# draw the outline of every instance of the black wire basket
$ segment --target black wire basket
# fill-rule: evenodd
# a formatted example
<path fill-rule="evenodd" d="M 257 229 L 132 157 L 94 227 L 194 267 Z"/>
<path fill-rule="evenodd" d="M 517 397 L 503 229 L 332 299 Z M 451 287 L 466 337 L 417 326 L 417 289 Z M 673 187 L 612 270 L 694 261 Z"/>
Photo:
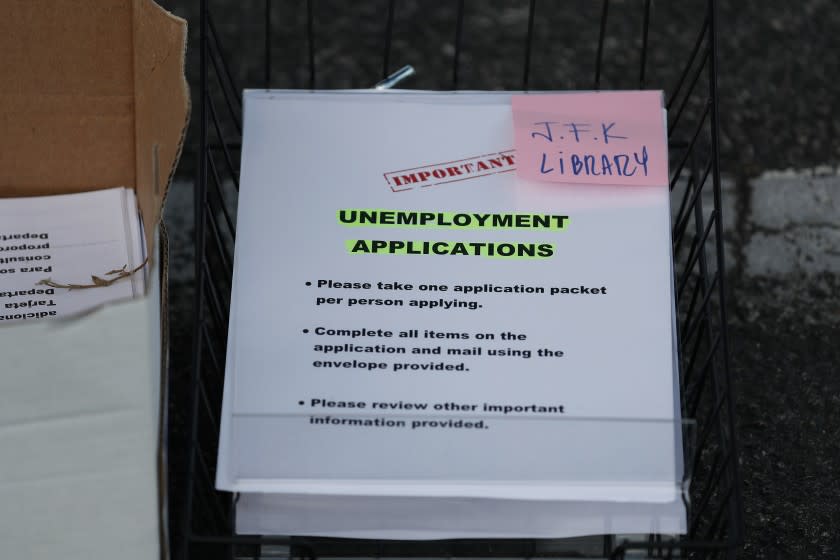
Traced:
<path fill-rule="evenodd" d="M 177 492 L 170 497 L 172 554 L 176 560 L 293 557 L 505 557 L 734 558 L 742 538 L 742 516 L 728 351 L 720 177 L 715 0 L 699 0 L 674 3 L 587 1 L 509 0 L 433 2 L 377 0 L 355 3 L 324 0 L 263 0 L 246 3 L 200 0 L 198 89 L 194 116 L 198 154 L 195 186 L 196 260 L 193 367 L 186 394 L 172 393 L 173 402 L 188 402 L 188 444 L 184 457 L 169 453 L 182 464 Z M 494 539 L 415 542 L 234 534 L 234 495 L 214 489 L 232 273 L 242 125 L 241 86 L 315 89 L 369 87 L 406 62 L 415 65 L 418 77 L 405 85 L 422 89 L 508 89 L 535 90 L 664 89 L 667 101 L 672 201 L 672 223 L 682 416 L 696 420 L 692 449 L 685 449 L 686 468 L 691 474 L 687 535 L 604 536 L 568 539 Z"/>

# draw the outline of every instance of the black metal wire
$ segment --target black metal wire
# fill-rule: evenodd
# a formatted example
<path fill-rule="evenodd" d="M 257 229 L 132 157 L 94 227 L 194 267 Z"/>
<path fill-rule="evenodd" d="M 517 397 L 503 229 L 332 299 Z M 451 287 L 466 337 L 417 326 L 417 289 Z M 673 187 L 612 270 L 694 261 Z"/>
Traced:
<path fill-rule="evenodd" d="M 205 414 L 211 425 L 212 430 L 211 433 L 217 433 L 220 426 L 216 415 L 213 410 L 213 406 L 207 393 L 206 387 L 206 383 L 201 383 L 199 387 L 199 393 Z M 201 454 L 198 455 L 201 459 Z"/>
<path fill-rule="evenodd" d="M 716 0 L 708 0 L 709 13 L 711 54 L 708 73 L 709 83 L 709 102 L 712 114 L 711 133 L 712 139 L 713 179 L 714 207 L 719 211 L 722 207 L 719 144 L 720 121 L 717 76 L 718 47 L 716 38 L 717 16 L 717 7 Z M 722 326 L 722 341 L 721 363 L 725 390 L 729 397 L 727 401 L 728 419 L 726 427 L 733 456 L 738 457 L 738 443 L 735 436 L 734 417 L 734 397 L 730 382 L 731 377 L 728 335 L 726 329 L 728 323 L 726 304 L 726 279 L 722 276 L 718 286 L 720 305 L 720 318 Z M 743 528 L 740 473 L 734 460 L 733 465 L 728 474 L 733 491 L 734 498 L 729 505 L 729 539 L 738 547 L 743 541 Z M 725 270 L 722 220 L 718 219 L 716 226 L 716 263 L 718 270 Z M 722 437 L 722 441 L 727 441 Z"/>
<path fill-rule="evenodd" d="M 675 246 L 679 246 L 686 231 L 688 222 L 691 218 L 691 214 L 689 212 L 685 212 L 682 216 L 679 217 L 672 230 L 673 244 Z M 702 184 L 694 189 L 690 199 L 689 208 L 693 206 L 702 193 Z"/>
<path fill-rule="evenodd" d="M 601 539 L 601 552 L 603 557 L 608 557 L 613 549 L 615 548 L 615 537 L 612 535 L 603 535 Z M 536 557 L 536 554 L 532 555 Z"/>
<path fill-rule="evenodd" d="M 529 8 L 528 23 L 525 47 L 525 56 L 522 87 L 523 92 L 528 90 L 529 82 L 529 77 L 531 62 L 531 55 L 533 39 L 533 33 L 535 13 L 536 4 L 536 0 L 530 0 Z"/>
<path fill-rule="evenodd" d="M 669 138 L 677 128 L 680 120 L 691 97 L 688 95 L 685 95 L 679 107 L 669 125 Z M 701 57 L 701 58 L 695 73 L 691 81 L 690 90 L 694 89 L 702 74 L 709 57 L 708 53 Z M 670 116 L 673 113 L 669 113 Z"/>
<path fill-rule="evenodd" d="M 215 350 L 215 344 L 205 344 L 208 356 L 210 357 L 210 363 L 216 376 L 217 380 L 223 381 L 224 377 L 224 364 L 219 359 Z M 213 338 L 206 323 L 202 325 L 202 336 L 209 342 L 213 342 Z"/>
<path fill-rule="evenodd" d="M 725 488 L 725 493 L 719 500 L 723 507 L 718 508 L 718 509 L 710 524 L 706 537 L 715 540 L 719 540 L 728 529 L 727 524 L 724 520 L 724 513 L 726 509 L 725 505 L 733 501 L 728 498 L 734 493 L 736 489 L 730 486 Z M 729 557 L 734 558 L 734 554 Z M 727 469 L 728 471 L 732 469 Z"/>
<path fill-rule="evenodd" d="M 205 268 L 205 283 L 208 289 L 206 293 L 209 296 L 205 300 L 219 329 L 226 335 L 228 326 L 227 323 L 226 311 L 227 307 L 223 303 L 221 295 L 212 279 L 212 274 L 205 259 L 203 264 Z"/>
<path fill-rule="evenodd" d="M 206 105 L 211 118 L 213 126 L 219 140 L 230 177 L 237 191 L 239 190 L 239 183 L 238 172 L 233 162 L 233 158 L 224 140 L 224 135 L 220 124 L 212 97 L 208 96 L 206 100 Z M 205 153 L 205 157 L 213 157 L 206 153 Z"/>
<path fill-rule="evenodd" d="M 196 499 L 198 512 L 203 515 L 203 519 L 212 524 L 212 529 L 219 532 L 224 530 L 225 525 L 224 520 L 224 516 L 220 517 L 218 513 L 215 513 L 212 504 L 213 497 L 207 492 L 202 492 L 197 494 Z M 206 477 L 202 477 L 203 471 L 201 468 L 201 459 L 197 463 L 199 468 L 198 475 L 199 483 Z"/>
<path fill-rule="evenodd" d="M 240 89 L 230 70 L 230 64 L 228 64 L 214 21 L 212 14 L 208 11 L 206 15 L 206 19 L 209 30 L 209 36 L 213 42 L 213 47 L 218 55 L 225 73 L 226 78 L 234 98 L 241 109 L 242 104 Z"/>
<path fill-rule="evenodd" d="M 709 235 L 709 226 L 719 222 L 719 208 L 712 212 L 714 219 L 710 218 L 704 229 L 703 198 L 699 197 L 694 204 L 695 226 L 695 236 L 699 238 L 698 263 L 699 273 L 705 289 L 712 290 L 708 280 L 711 272 L 707 258 L 706 241 Z M 705 334 L 707 344 L 713 349 L 716 349 L 722 335 L 713 333 L 714 327 L 714 315 L 710 301 L 705 300 L 700 317 L 705 321 L 701 326 L 702 333 L 698 333 L 698 339 Z M 705 184 L 700 181 L 697 158 L 691 158 L 691 175 L 698 184 Z M 711 414 L 716 424 L 720 424 L 719 407 Z M 724 395 L 718 396 L 715 392 L 716 402 L 723 403 Z M 716 278 L 724 276 L 721 271 L 717 271 Z M 713 369 L 712 376 L 715 373 Z"/>
<path fill-rule="evenodd" d="M 687 187 L 682 197 L 679 209 L 674 220 L 675 224 L 682 224 L 689 220 L 688 212 L 691 205 L 695 203 L 699 195 L 697 191 L 701 192 L 710 174 L 712 165 L 712 161 L 708 161 L 705 170 L 699 178 L 693 176 L 689 179 Z M 678 249 L 681 245 L 678 240 L 674 242 L 675 252 L 675 258 L 680 253 Z M 675 226 L 672 233 L 672 237 L 676 238 L 677 233 L 683 229 Z M 688 203 L 691 199 L 691 204 Z"/>
<path fill-rule="evenodd" d="M 678 299 L 681 301 L 685 289 L 688 285 L 691 279 L 695 280 L 693 289 L 691 295 L 689 306 L 685 314 L 684 321 L 680 333 L 683 334 L 688 325 L 694 320 L 695 306 L 700 289 L 700 281 L 699 274 L 690 274 L 691 267 L 686 267 L 686 271 L 682 275 L 677 288 Z M 700 238 L 695 238 L 692 244 L 692 249 L 690 253 L 691 258 L 694 259 L 699 246 Z M 684 344 L 689 342 L 689 338 L 685 337 L 681 340 Z"/>
<path fill-rule="evenodd" d="M 707 13 L 690 55 L 677 82 L 675 87 L 671 90 L 671 94 L 666 104 L 666 109 L 670 111 L 671 107 L 675 100 L 681 92 L 685 79 L 693 66 L 705 38 L 706 34 L 709 30 L 709 18 Z"/>
<path fill-rule="evenodd" d="M 698 138 L 704 127 L 709 113 L 709 107 L 707 106 L 700 118 L 696 126 L 688 147 L 676 168 L 673 172 L 673 176 L 670 185 L 670 189 L 673 190 L 677 182 L 680 178 L 682 171 L 687 163 L 692 151 L 696 145 Z"/>
<path fill-rule="evenodd" d="M 237 130 L 237 132 L 241 137 L 242 131 L 239 115 L 234 108 L 220 72 L 219 64 L 214 55 L 212 50 L 208 50 L 208 55 L 214 67 L 218 83 L 223 95 L 223 98 L 228 109 L 229 115 Z"/>
<path fill-rule="evenodd" d="M 689 323 L 693 320 L 694 314 L 695 306 L 699 300 L 700 289 L 701 285 L 700 279 L 695 276 L 687 275 L 690 278 L 694 278 L 695 280 L 691 295 L 690 302 L 688 305 L 688 309 L 683 313 L 684 317 L 683 321 L 681 325 L 678 323 L 679 330 L 681 338 L 681 341 L 684 345 L 690 341 L 683 335 Z"/>
<path fill-rule="evenodd" d="M 719 348 L 720 335 L 718 333 L 713 340 L 713 344 L 710 348 L 701 366 L 698 370 L 699 377 L 691 388 L 692 392 L 691 398 L 686 400 L 686 413 L 693 417 L 697 417 L 703 398 L 706 387 L 713 376 L 714 360 Z M 711 418 L 706 421 L 716 429 L 720 421 L 720 418 Z M 709 455 L 710 457 L 715 455 L 714 453 Z M 698 511 L 703 511 L 701 507 Z M 697 472 L 696 468 L 693 472 Z"/>
<path fill-rule="evenodd" d="M 218 516 L 216 520 L 223 526 L 227 525 L 226 521 L 228 516 L 219 500 L 218 494 L 214 493 L 203 493 L 206 497 L 207 502 L 211 505 L 212 511 Z M 198 454 L 198 465 L 200 468 L 199 472 L 211 486 L 213 483 L 213 477 L 206 459 L 204 458 L 202 454 Z"/>
<path fill-rule="evenodd" d="M 711 471 L 705 491 L 701 496 L 697 505 L 699 509 L 703 510 L 708 506 L 715 492 L 720 490 L 719 480 L 726 475 L 727 467 L 729 463 L 729 454 L 728 452 L 723 455 L 718 455 Z M 695 522 L 695 526 L 690 529 L 694 534 L 699 528 L 699 517 Z M 714 526 L 715 520 L 721 514 L 719 509 L 709 525 Z"/>
<path fill-rule="evenodd" d="M 452 81 L 451 90 L 458 90 L 459 80 L 459 66 L 460 54 L 462 46 L 463 24 L 465 4 L 463 0 L 458 0 L 454 49 L 453 64 Z"/>
<path fill-rule="evenodd" d="M 662 544 L 661 547 L 668 550 L 675 549 L 690 553 L 723 551 L 732 547 L 727 543 L 702 541 L 698 540 L 687 540 L 673 540 Z M 610 558 L 624 558 L 625 553 L 633 551 L 646 551 L 650 545 L 645 541 L 624 541 L 617 546 L 615 552 Z M 693 559 L 700 557 L 696 554 L 691 554 L 689 557 Z"/>
<path fill-rule="evenodd" d="M 219 200 L 219 205 L 224 217 L 227 228 L 233 242 L 235 242 L 236 233 L 232 218 L 226 205 L 222 191 L 221 192 L 222 184 L 215 163 L 211 156 L 208 160 L 211 173 L 210 178 L 213 179 L 209 182 L 213 185 L 215 194 Z"/>
<path fill-rule="evenodd" d="M 698 472 L 700 465 L 701 456 L 699 456 L 706 446 L 713 434 L 716 422 L 707 422 L 698 440 L 697 448 L 699 452 L 694 461 L 692 472 Z M 725 400 L 720 400 L 715 405 L 711 413 L 714 419 L 718 419 L 721 412 L 725 404 Z M 720 334 L 718 334 L 714 340 L 710 355 L 715 353 L 720 341 Z"/>
<path fill-rule="evenodd" d="M 390 75 L 390 59 L 395 7 L 395 0 L 387 0 L 388 2 L 385 35 L 383 60 L 382 75 L 383 80 Z"/>
<path fill-rule="evenodd" d="M 639 89 L 644 89 L 645 85 L 645 79 L 649 30 L 651 6 L 651 0 L 645 0 L 642 33 L 640 64 Z"/>
<path fill-rule="evenodd" d="M 307 15 L 307 29 L 308 51 L 309 75 L 309 89 L 314 90 L 316 81 L 315 48 L 314 14 L 313 7 L 314 0 L 307 0 L 306 5 Z"/>
<path fill-rule="evenodd" d="M 703 314 L 698 314 L 688 325 L 683 331 L 684 333 L 684 340 L 690 340 L 694 333 L 703 322 L 705 318 Z M 700 302 L 702 307 L 706 305 L 714 292 L 713 288 L 715 288 L 719 281 L 721 275 L 719 271 L 717 271 L 709 282 L 708 288 L 703 291 L 704 296 Z"/>
<path fill-rule="evenodd" d="M 272 13 L 271 6 L 271 0 L 265 0 L 264 15 L 264 89 L 270 89 L 271 85 L 271 67 L 272 57 L 271 53 L 272 41 L 272 30 L 271 17 Z"/>
<path fill-rule="evenodd" d="M 682 369 L 683 373 L 682 377 L 683 397 L 683 402 L 687 401 L 688 394 L 693 394 L 692 389 L 693 389 L 692 385 L 695 369 L 695 365 L 700 354 L 700 351 L 703 340 L 702 336 L 704 333 L 705 325 L 701 325 L 701 333 L 695 339 L 693 348 L 688 359 L 685 363 Z"/>
<path fill-rule="evenodd" d="M 609 4 L 609 0 L 603 0 L 598 42 L 597 53 L 595 65 L 595 76 L 593 89 L 597 91 L 600 90 L 601 78 L 601 70 L 606 32 L 606 25 L 608 16 Z"/>
<path fill-rule="evenodd" d="M 208 31 L 207 16 L 208 11 L 207 0 L 201 0 L 199 5 L 200 13 L 200 38 L 199 55 L 200 61 L 199 90 L 199 142 L 197 175 L 194 187 L 195 253 L 195 265 L 194 280 L 195 284 L 194 306 L 195 314 L 193 328 L 193 352 L 192 369 L 190 375 L 190 400 L 188 420 L 189 438 L 187 444 L 187 460 L 183 492 L 183 505 L 180 536 L 181 540 L 178 555 L 178 560 L 185 560 L 189 558 L 191 528 L 193 515 L 194 477 L 198 447 L 199 413 L 199 397 L 197 393 L 200 380 L 202 345 L 201 330 L 204 320 L 201 310 L 203 306 L 203 266 L 205 225 L 203 208 L 206 201 L 207 183 L 207 156 L 206 98 L 208 94 L 207 83 L 207 35 Z"/>
<path fill-rule="evenodd" d="M 291 537 L 269 536 L 241 535 L 232 535 L 228 536 L 214 535 L 194 534 L 192 540 L 197 543 L 224 544 L 230 544 L 228 543 L 247 545 L 291 545 L 292 541 Z"/>
<path fill-rule="evenodd" d="M 681 205 L 674 219 L 674 223 L 679 223 L 686 219 L 686 214 L 689 210 L 682 206 L 687 203 L 689 198 L 697 191 L 692 182 L 687 185 L 682 197 L 681 198 Z M 672 246 L 674 263 L 679 263 L 685 243 L 673 241 L 675 239 L 672 231 Z M 696 237 L 690 245 L 688 261 L 690 261 L 691 256 L 696 249 Z M 682 270 L 686 270 L 684 267 Z"/>
<path fill-rule="evenodd" d="M 682 293 L 684 283 L 687 282 L 688 273 L 694 268 L 704 251 L 704 243 L 709 239 L 716 215 L 713 213 L 710 218 L 705 229 L 701 235 L 697 235 L 696 239 L 696 243 L 693 243 L 684 271 L 685 276 L 678 284 L 678 293 Z M 702 270 L 700 276 L 703 276 Z"/>
<path fill-rule="evenodd" d="M 210 228 L 211 237 L 213 240 L 215 249 L 220 261 L 222 272 L 227 278 L 230 278 L 228 271 L 232 269 L 232 258 L 221 236 L 221 233 L 215 219 L 212 214 L 212 210 L 208 207 L 208 221 Z"/>

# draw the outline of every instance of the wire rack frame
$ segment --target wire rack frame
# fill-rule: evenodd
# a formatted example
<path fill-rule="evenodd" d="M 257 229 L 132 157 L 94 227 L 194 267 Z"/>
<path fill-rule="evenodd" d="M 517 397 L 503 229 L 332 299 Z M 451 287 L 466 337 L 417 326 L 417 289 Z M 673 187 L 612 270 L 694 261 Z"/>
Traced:
<path fill-rule="evenodd" d="M 624 540 L 614 535 L 604 535 L 594 556 L 613 558 L 734 558 L 742 541 L 743 525 L 729 360 L 719 149 L 719 125 L 716 36 L 718 22 L 716 0 L 705 0 L 700 27 L 684 31 L 697 37 L 673 84 L 648 84 L 651 0 L 639 4 L 640 28 L 634 46 L 639 57 L 634 80 L 640 89 L 654 85 L 665 90 L 667 99 L 672 202 L 672 233 L 678 320 L 682 416 L 697 420 L 695 445 L 687 469 L 692 475 L 689 503 L 689 530 L 686 536 L 649 535 L 646 539 Z M 172 498 L 172 556 L 177 560 L 221 558 L 365 556 L 372 557 L 547 557 L 560 555 L 557 541 L 548 549 L 535 539 L 408 542 L 235 535 L 234 528 L 235 496 L 214 490 L 214 483 L 228 323 L 242 126 L 241 90 L 232 70 L 234 52 L 225 50 L 209 0 L 200 0 L 200 58 L 197 173 L 195 183 L 195 283 L 193 363 L 188 395 L 179 396 L 189 401 L 189 432 L 182 493 Z M 535 21 L 541 11 L 558 7 L 534 0 L 522 0 L 527 9 L 527 24 L 522 34 L 521 90 L 531 89 Z M 317 0 L 305 0 L 305 88 L 313 89 L 319 84 L 316 34 Z M 393 69 L 394 19 L 401 0 L 383 0 L 382 56 L 381 75 L 384 80 Z M 465 0 L 457 0 L 449 88 L 458 89 L 462 82 Z M 589 89 L 601 90 L 611 0 L 601 0 L 596 52 Z M 274 37 L 271 0 L 263 0 L 263 83 L 248 86 L 271 87 Z M 580 554 L 571 538 L 567 554 Z"/>

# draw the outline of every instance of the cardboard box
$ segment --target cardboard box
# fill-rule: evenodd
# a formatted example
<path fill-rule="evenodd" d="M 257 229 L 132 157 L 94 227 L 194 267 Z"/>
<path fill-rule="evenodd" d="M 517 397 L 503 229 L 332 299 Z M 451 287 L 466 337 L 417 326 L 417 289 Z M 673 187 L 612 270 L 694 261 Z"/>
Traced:
<path fill-rule="evenodd" d="M 149 290 L 145 298 L 106 307 L 78 319 L 0 327 L 0 504 L 0 556 L 7 558 L 38 558 L 88 559 L 117 555 L 122 559 L 167 557 L 165 481 L 166 297 L 166 249 L 161 250 L 147 268 Z M 166 190 L 180 155 L 189 112 L 189 99 L 184 74 L 186 22 L 165 12 L 150 0 L 15 0 L 5 3 L 0 29 L 0 197 L 69 193 L 118 186 L 135 187 L 151 254 L 158 246 L 158 231 Z"/>

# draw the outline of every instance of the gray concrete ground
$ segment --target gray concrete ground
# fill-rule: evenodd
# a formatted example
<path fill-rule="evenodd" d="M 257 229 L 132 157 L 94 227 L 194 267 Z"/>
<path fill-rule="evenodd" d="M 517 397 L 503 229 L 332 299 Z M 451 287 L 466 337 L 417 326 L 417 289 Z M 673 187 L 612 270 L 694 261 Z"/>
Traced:
<path fill-rule="evenodd" d="M 835 77 L 840 73 L 840 11 L 833 1 L 720 0 L 720 59 L 721 137 L 730 334 L 746 526 L 743 558 L 840 558 L 840 244 L 840 177 L 837 166 L 840 161 L 840 97 Z M 378 79 L 383 2 L 358 2 L 349 11 L 345 2 L 322 0 L 319 4 L 319 87 L 366 87 Z M 515 88 L 522 69 L 501 54 L 520 47 L 527 2 L 490 0 L 483 4 L 469 3 L 463 87 Z M 592 38 L 581 31 L 598 19 L 600 4 L 581 0 L 561 3 L 538 1 L 538 41 L 535 52 L 535 87 L 582 87 L 573 77 L 593 60 Z M 192 283 L 191 176 L 194 158 L 187 150 L 179 180 L 172 186 L 167 212 L 172 248 L 171 294 L 172 300 L 173 372 L 184 376 L 189 368 L 190 321 Z M 452 2 L 403 1 L 397 18 L 403 38 L 395 45 L 394 64 L 421 63 L 421 74 L 411 87 L 437 89 L 447 87 L 449 74 L 434 69 L 446 66 L 452 53 Z M 232 51 L 240 53 L 235 69 L 241 83 L 261 87 L 262 2 L 216 1 L 216 17 Z M 654 2 L 650 80 L 669 84 L 674 78 L 671 58 L 689 49 L 692 39 L 681 32 L 698 24 L 697 1 Z M 306 87 L 303 25 L 304 4 L 277 1 L 273 87 Z M 621 87 L 620 70 L 635 63 L 634 52 L 607 42 L 606 87 Z M 615 0 L 610 4 L 618 36 L 639 23 L 625 17 L 637 8 L 637 2 Z M 195 1 L 173 0 L 162 3 L 195 21 Z M 175 443 L 183 422 L 182 403 L 172 403 Z M 193 48 L 189 73 L 194 78 L 198 60 Z M 490 59 L 487 67 L 470 63 Z"/>
<path fill-rule="evenodd" d="M 743 556 L 749 558 L 836 558 L 840 552 L 840 356 L 840 252 L 840 225 L 837 218 L 840 207 L 840 179 L 834 170 L 809 171 L 766 174 L 738 189 L 725 211 L 738 217 L 725 234 L 733 256 L 728 273 L 730 284 L 730 333 L 744 488 L 746 543 Z"/>

